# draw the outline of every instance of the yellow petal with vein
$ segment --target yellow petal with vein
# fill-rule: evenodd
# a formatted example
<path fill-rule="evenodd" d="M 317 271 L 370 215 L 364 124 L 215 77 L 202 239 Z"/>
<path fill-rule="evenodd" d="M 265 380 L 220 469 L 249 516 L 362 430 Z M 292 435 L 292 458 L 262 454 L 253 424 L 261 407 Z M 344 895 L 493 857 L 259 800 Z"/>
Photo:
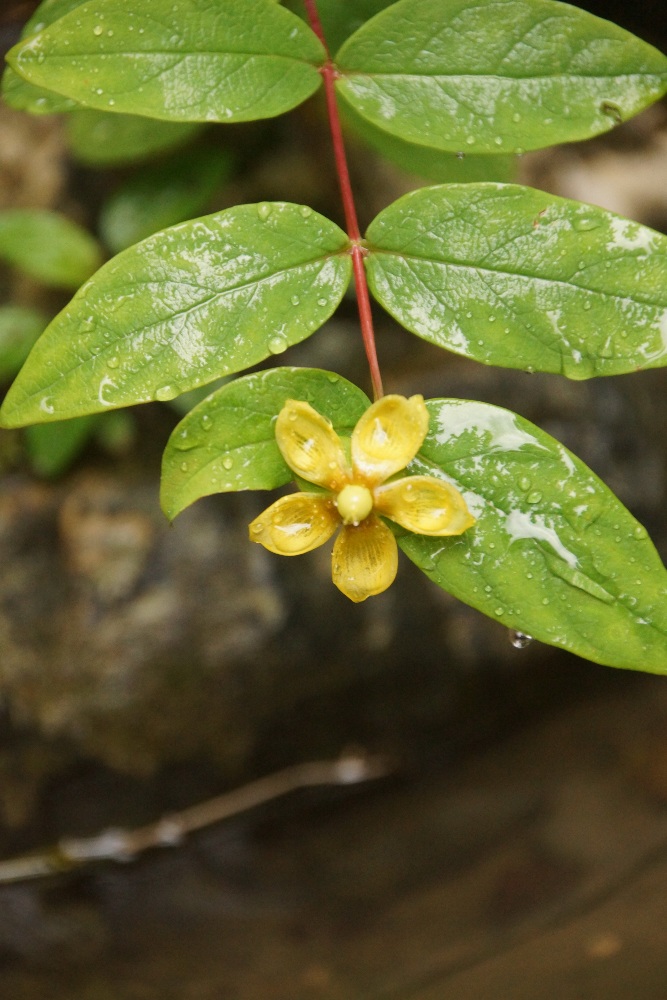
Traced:
<path fill-rule="evenodd" d="M 307 481 L 335 491 L 341 489 L 349 479 L 345 454 L 341 442 L 330 421 L 315 410 L 307 403 L 288 399 L 278 416 L 275 431 L 277 443 L 286 462 L 293 471 Z"/>
<path fill-rule="evenodd" d="M 335 531 L 340 522 L 333 501 L 318 494 L 296 493 L 281 498 L 270 506 L 249 525 L 249 534 L 250 540 L 261 544 L 270 551 L 280 555 L 292 556 L 305 553 L 325 543 Z"/>
<path fill-rule="evenodd" d="M 351 600 L 358 603 L 387 589 L 395 579 L 398 563 L 397 542 L 388 527 L 377 518 L 371 515 L 358 526 L 344 526 L 334 544 L 332 556 L 332 576 L 334 584 Z"/>
<path fill-rule="evenodd" d="M 415 456 L 426 436 L 429 420 L 428 413 L 422 396 L 417 395 L 407 398 L 397 395 L 389 395 L 381 398 L 368 409 L 358 422 L 352 434 L 351 445 L 352 462 L 355 476 L 361 478 L 371 485 L 379 483 L 405 468 Z"/>
<path fill-rule="evenodd" d="M 376 510 L 412 532 L 425 535 L 444 536 L 461 534 L 476 522 L 470 513 L 461 493 L 449 483 L 429 476 L 415 476 L 400 479 L 377 488 L 374 492 Z"/>

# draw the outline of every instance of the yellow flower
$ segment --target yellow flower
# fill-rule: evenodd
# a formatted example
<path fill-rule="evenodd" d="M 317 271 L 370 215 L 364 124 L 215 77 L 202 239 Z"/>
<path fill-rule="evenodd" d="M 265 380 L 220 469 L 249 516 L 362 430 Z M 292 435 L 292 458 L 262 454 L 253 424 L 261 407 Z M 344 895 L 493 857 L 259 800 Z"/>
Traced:
<path fill-rule="evenodd" d="M 428 431 L 428 412 L 422 396 L 405 397 L 389 394 L 371 405 L 355 426 L 350 442 L 351 462 L 330 422 L 305 402 L 287 400 L 276 421 L 276 440 L 285 461 L 300 478 L 326 490 L 326 493 L 302 492 L 280 498 L 249 525 L 250 539 L 279 555 L 300 555 L 325 543 L 342 523 L 332 554 L 333 583 L 351 600 L 359 602 L 388 588 L 396 576 L 398 560 L 397 543 L 391 531 L 378 515 L 388 518 L 415 534 L 446 536 L 460 534 L 475 523 L 460 492 L 447 482 L 426 475 L 410 476 L 388 481 L 414 459 Z"/>

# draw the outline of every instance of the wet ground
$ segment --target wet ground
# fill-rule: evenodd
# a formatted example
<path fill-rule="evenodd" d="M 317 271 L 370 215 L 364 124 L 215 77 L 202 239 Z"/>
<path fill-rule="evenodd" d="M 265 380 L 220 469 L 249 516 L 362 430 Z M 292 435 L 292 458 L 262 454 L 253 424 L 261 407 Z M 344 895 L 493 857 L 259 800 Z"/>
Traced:
<path fill-rule="evenodd" d="M 108 865 L 58 884 L 4 887 L 0 908 L 0 938 L 4 943 L 0 995 L 16 1000 L 304 1000 L 478 1000 L 554 998 L 561 1000 L 665 1000 L 667 976 L 667 681 L 613 674 L 604 691 L 564 708 L 506 740 L 455 765 L 422 766 L 362 789 L 300 792 L 241 819 L 201 832 L 180 848 L 152 853 L 131 866 Z M 80 807 L 96 787 L 79 785 Z"/>

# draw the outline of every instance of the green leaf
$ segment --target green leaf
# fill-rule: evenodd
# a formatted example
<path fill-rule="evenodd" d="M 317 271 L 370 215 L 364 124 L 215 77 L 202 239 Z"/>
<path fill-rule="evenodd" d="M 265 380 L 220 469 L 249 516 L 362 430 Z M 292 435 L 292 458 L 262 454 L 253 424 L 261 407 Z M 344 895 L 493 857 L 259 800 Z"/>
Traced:
<path fill-rule="evenodd" d="M 494 0 L 493 4 L 468 0 L 402 0 L 371 20 L 345 43 L 335 59 L 342 76 L 337 82 L 338 93 L 373 124 L 403 139 L 440 149 L 476 153 L 517 152 L 585 138 L 607 131 L 658 99 L 667 89 L 667 57 L 614 24 L 569 5 L 549 0 Z"/>
<path fill-rule="evenodd" d="M 348 105 L 342 105 L 343 121 L 369 146 L 404 171 L 422 178 L 441 183 L 493 181 L 506 182 L 514 179 L 517 172 L 517 158 L 512 155 L 464 155 L 436 149 L 403 140 L 380 129 L 358 114 Z"/>
<path fill-rule="evenodd" d="M 396 0 L 318 0 L 317 6 L 320 19 L 330 53 L 335 53 L 345 40 L 374 15 L 390 6 Z M 291 0 L 285 5 L 307 20 L 302 0 Z"/>
<path fill-rule="evenodd" d="M 289 398 L 307 401 L 320 413 L 329 418 L 339 434 L 349 434 L 370 403 L 361 390 L 338 375 L 316 369 L 276 368 L 243 377 L 227 384 L 207 398 L 186 416 L 172 433 L 164 453 L 162 471 L 161 502 L 166 515 L 171 519 L 200 497 L 221 492 L 252 489 L 273 489 L 294 479 L 294 474 L 285 463 L 276 443 L 274 427 L 276 416 Z"/>
<path fill-rule="evenodd" d="M 366 233 L 371 252 L 365 261 L 372 294 L 400 323 L 427 341 L 487 364 L 563 374 L 574 379 L 625 373 L 667 364 L 667 237 L 599 208 L 514 185 L 472 184 L 426 188 L 404 196 L 377 216 Z"/>
<path fill-rule="evenodd" d="M 97 422 L 101 419 L 100 415 L 92 415 L 64 421 L 60 421 L 28 427 L 25 431 L 26 447 L 32 468 L 38 475 L 49 478 L 57 476 L 66 470 L 85 446 L 96 427 Z"/>
<path fill-rule="evenodd" d="M 157 164 L 145 167 L 128 179 L 104 204 L 99 223 L 101 236 L 112 251 L 118 252 L 161 230 L 197 215 L 206 209 L 215 191 L 230 176 L 232 165 L 231 155 L 217 148 L 200 148 L 182 151 Z"/>
<path fill-rule="evenodd" d="M 33 345 L 48 323 L 47 317 L 37 309 L 18 305 L 8 305 L 0 307 L 0 380 L 5 381 L 14 376 L 26 359 Z"/>
<path fill-rule="evenodd" d="M 167 400 L 197 386 L 248 367 L 305 339 L 328 319 L 340 302 L 352 274 L 348 237 L 336 225 L 306 207 L 278 202 L 236 207 L 170 228 L 127 250 L 105 265 L 77 294 L 44 332 L 7 396 L 0 415 L 7 426 L 54 420 L 156 399 Z"/>
<path fill-rule="evenodd" d="M 0 212 L 0 258 L 34 278 L 48 285 L 70 289 L 78 288 L 100 265 L 102 256 L 100 247 L 90 234 L 68 218 L 48 210 L 36 209 L 15 209 Z"/>
<path fill-rule="evenodd" d="M 132 115 L 115 114 L 80 108 L 67 116 L 66 124 L 69 143 L 73 157 L 85 165 L 99 167 L 124 165 L 180 146 L 202 131 L 203 126 L 195 123 L 161 121 Z"/>
<path fill-rule="evenodd" d="M 324 50 L 313 32 L 298 17 L 269 0 L 179 0 L 156 0 L 129 9 L 126 0 L 89 0 L 48 28 L 14 47 L 7 56 L 10 65 L 29 82 L 46 86 L 89 107 L 174 121 L 244 121 L 275 116 L 296 107 L 317 90 L 322 80 L 317 67 L 324 61 Z"/>
<path fill-rule="evenodd" d="M 3 73 L 1 91 L 5 103 L 14 108 L 36 114 L 51 114 L 69 111 L 77 106 L 77 102 L 42 87 L 29 83 L 8 66 Z M 20 37 L 24 39 L 39 32 L 82 4 L 85 0 L 44 0 L 26 24 Z"/>
<path fill-rule="evenodd" d="M 442 539 L 407 534 L 398 539 L 402 549 L 434 582 L 461 600 L 509 627 L 602 664 L 667 674 L 667 574 L 645 530 L 610 491 L 581 461 L 543 431 L 509 411 L 480 402 L 440 399 L 427 402 L 431 417 L 430 432 L 409 471 L 449 478 L 460 488 L 478 523 L 458 538 Z"/>

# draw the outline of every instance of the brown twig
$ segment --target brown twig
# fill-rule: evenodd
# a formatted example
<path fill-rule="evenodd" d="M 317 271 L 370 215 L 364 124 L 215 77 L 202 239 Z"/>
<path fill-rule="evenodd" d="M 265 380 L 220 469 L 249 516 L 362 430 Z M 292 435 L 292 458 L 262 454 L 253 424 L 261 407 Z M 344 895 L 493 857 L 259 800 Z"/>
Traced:
<path fill-rule="evenodd" d="M 109 829 L 89 838 L 64 838 L 55 846 L 40 852 L 0 862 L 0 883 L 10 883 L 64 873 L 99 860 L 129 862 L 150 848 L 175 846 L 183 842 L 187 835 L 300 789 L 319 786 L 355 784 L 379 778 L 390 772 L 384 759 L 348 753 L 335 761 L 311 762 L 292 766 L 219 796 L 178 812 L 165 815 L 155 823 L 129 830 Z"/>

